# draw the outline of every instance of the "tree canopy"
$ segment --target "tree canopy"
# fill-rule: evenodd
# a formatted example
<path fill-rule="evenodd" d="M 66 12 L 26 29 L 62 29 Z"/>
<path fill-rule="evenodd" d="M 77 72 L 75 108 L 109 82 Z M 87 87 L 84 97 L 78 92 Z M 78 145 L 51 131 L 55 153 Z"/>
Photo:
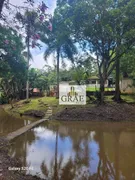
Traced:
<path fill-rule="evenodd" d="M 68 16 L 68 21 L 69 21 L 68 25 L 70 26 L 70 31 L 72 28 L 72 34 L 76 40 L 76 41 L 81 43 L 85 49 L 89 50 L 89 52 L 94 53 L 97 58 L 97 62 L 100 79 L 101 85 L 101 89 L 100 87 L 101 92 L 104 92 L 104 84 L 109 75 L 110 75 L 116 66 L 117 60 L 130 50 L 134 46 L 135 40 L 135 20 L 134 22 L 135 14 L 134 15 L 135 8 L 135 4 L 134 0 L 124 0 L 120 1 L 106 0 L 98 0 L 96 1 L 92 0 L 88 1 L 84 0 L 75 0 L 73 1 L 58 1 L 59 6 L 66 7 L 66 13 L 62 14 L 66 19 Z"/>

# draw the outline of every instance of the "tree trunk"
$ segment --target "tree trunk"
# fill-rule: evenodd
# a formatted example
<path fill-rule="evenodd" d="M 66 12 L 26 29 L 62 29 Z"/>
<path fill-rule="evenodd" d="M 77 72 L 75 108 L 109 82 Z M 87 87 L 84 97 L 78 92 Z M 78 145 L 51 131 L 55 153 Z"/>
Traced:
<path fill-rule="evenodd" d="M 118 58 L 116 61 L 116 76 L 115 89 L 115 95 L 113 99 L 115 100 L 113 101 L 120 102 L 121 101 L 120 92 L 120 88 L 119 84 L 120 80 L 120 61 Z"/>
<path fill-rule="evenodd" d="M 1 15 L 4 3 L 5 0 L 0 0 L 0 18 L 1 16 Z"/>
<path fill-rule="evenodd" d="M 99 66 L 99 70 L 100 80 L 100 93 L 99 96 L 100 94 L 99 99 L 100 104 L 103 104 L 104 102 L 104 89 L 105 91 L 104 85 L 106 78 L 106 70 L 105 59 L 101 60 L 103 61 L 103 65 L 101 66 Z M 103 71 L 102 73 L 102 69 L 103 67 Z M 97 58 L 98 60 L 98 57 Z"/>
<path fill-rule="evenodd" d="M 27 77 L 26 88 L 26 98 L 28 101 L 29 97 L 29 81 Z"/>
<path fill-rule="evenodd" d="M 120 152 L 120 148 L 119 145 L 120 133 L 122 132 L 115 132 L 114 136 L 115 138 L 114 148 L 115 146 L 114 150 L 115 154 L 114 169 L 115 167 L 115 180 L 120 180 L 120 162 L 119 164 L 120 160 L 120 157 L 119 159 L 120 155 L 119 156 Z"/>
<path fill-rule="evenodd" d="M 29 40 L 30 40 L 29 37 L 29 26 L 28 24 L 27 35 L 27 76 L 26 89 L 26 98 L 28 101 L 29 97 L 29 63 L 30 53 Z"/>
<path fill-rule="evenodd" d="M 57 91 L 56 98 L 59 98 L 59 65 L 60 53 L 60 49 L 58 47 L 57 52 Z"/>
<path fill-rule="evenodd" d="M 100 78 L 100 104 L 103 104 L 104 102 L 104 82 L 103 78 Z"/>
<path fill-rule="evenodd" d="M 56 132 L 56 136 L 55 149 L 55 160 L 54 173 L 54 178 L 53 176 L 54 180 L 58 180 L 59 179 L 58 176 L 58 161 L 57 163 L 58 155 L 58 128 Z"/>

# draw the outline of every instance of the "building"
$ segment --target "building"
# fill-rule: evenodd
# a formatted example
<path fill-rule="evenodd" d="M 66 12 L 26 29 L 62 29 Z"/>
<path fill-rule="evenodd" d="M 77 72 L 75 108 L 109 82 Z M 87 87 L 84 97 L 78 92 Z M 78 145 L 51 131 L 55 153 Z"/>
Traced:
<path fill-rule="evenodd" d="M 122 93 L 129 93 L 130 94 L 135 93 L 134 79 L 130 78 L 123 78 L 120 82 L 120 89 Z"/>
<path fill-rule="evenodd" d="M 91 76 L 93 77 L 89 77 L 86 81 L 86 86 L 88 87 L 92 87 L 99 88 L 100 86 L 100 81 L 99 77 L 95 76 Z M 104 85 L 106 86 L 104 87 L 113 87 L 113 78 L 111 77 L 109 77 L 106 81 Z"/>
<path fill-rule="evenodd" d="M 32 95 L 33 96 L 41 96 L 41 92 L 39 88 L 33 88 Z"/>

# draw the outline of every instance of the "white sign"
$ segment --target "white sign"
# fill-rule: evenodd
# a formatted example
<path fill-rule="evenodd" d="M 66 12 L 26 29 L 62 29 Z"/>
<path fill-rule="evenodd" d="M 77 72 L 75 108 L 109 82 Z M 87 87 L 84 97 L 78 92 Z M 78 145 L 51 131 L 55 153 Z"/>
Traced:
<path fill-rule="evenodd" d="M 59 104 L 62 105 L 85 105 L 86 103 L 86 86 L 84 85 L 60 85 L 59 90 Z"/>

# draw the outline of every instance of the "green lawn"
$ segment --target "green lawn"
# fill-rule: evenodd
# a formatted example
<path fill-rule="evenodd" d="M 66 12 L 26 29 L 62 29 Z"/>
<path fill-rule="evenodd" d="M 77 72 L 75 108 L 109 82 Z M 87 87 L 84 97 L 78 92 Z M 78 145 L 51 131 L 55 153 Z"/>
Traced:
<path fill-rule="evenodd" d="M 135 95 L 121 95 L 121 98 L 128 103 L 135 103 Z"/>
<path fill-rule="evenodd" d="M 57 105 L 58 103 L 58 99 L 57 99 L 54 97 L 43 97 L 41 98 L 31 98 L 31 99 L 30 103 L 25 103 L 26 100 L 22 100 L 14 104 L 14 109 L 13 107 L 12 112 L 21 113 L 23 113 L 28 110 L 37 110 L 46 111 L 48 107 L 48 106 Z M 11 107 L 10 105 L 5 105 L 5 109 L 8 111 L 10 111 Z"/>
<path fill-rule="evenodd" d="M 128 103 L 135 103 L 135 95 L 121 95 L 121 98 Z M 105 100 L 108 102 L 113 102 L 112 97 L 114 96 L 105 96 Z"/>
<path fill-rule="evenodd" d="M 94 105 L 89 102 L 89 98 L 87 98 L 87 104 L 85 105 L 77 105 L 79 106 L 74 105 L 70 106 L 66 105 L 59 105 L 59 100 L 54 97 L 42 97 L 40 98 L 31 98 L 31 99 L 30 103 L 25 103 L 26 100 L 22 100 L 14 104 L 14 107 L 15 108 L 11 109 L 11 105 L 7 104 L 8 105 L 3 105 L 5 106 L 5 110 L 7 110 L 7 112 L 12 113 L 15 115 L 14 113 L 23 113 L 28 110 L 40 110 L 46 112 L 46 111 L 48 108 L 48 106 L 51 106 L 53 109 L 53 114 L 55 114 L 57 112 L 61 111 L 61 110 L 66 108 L 67 107 L 71 108 L 78 107 L 90 107 Z M 121 95 L 122 99 L 129 103 L 135 103 L 135 95 Z M 110 103 L 113 102 L 112 97 L 114 96 L 105 96 L 105 101 Z"/>
<path fill-rule="evenodd" d="M 22 108 L 21 106 L 18 108 L 19 112 L 23 112 L 22 113 L 27 110 L 41 110 L 46 111 L 49 105 L 52 106 L 53 104 L 57 104 L 58 102 L 58 100 L 54 97 L 44 97 L 42 98 L 31 98 L 31 102 L 26 104 L 22 103 L 25 101 L 20 101 L 19 104 L 23 104 Z"/>
<path fill-rule="evenodd" d="M 95 90 L 99 91 L 99 88 L 93 87 L 88 87 L 87 86 L 86 91 L 97 91 Z M 111 91 L 115 90 L 115 88 L 105 88 L 105 91 Z"/>
<path fill-rule="evenodd" d="M 59 105 L 59 100 L 54 97 L 44 97 L 40 98 L 31 98 L 31 99 L 30 103 L 25 103 L 26 100 L 22 100 L 14 104 L 14 108 L 12 109 L 11 110 L 11 105 L 7 104 L 9 105 L 3 105 L 5 106 L 5 110 L 7 110 L 7 112 L 15 114 L 13 113 L 23 113 L 28 110 L 40 110 L 45 112 L 48 108 L 48 106 L 51 106 L 53 110 L 53 114 L 62 110 L 63 109 L 67 108 L 68 107 L 72 108 L 77 107 L 83 107 L 90 106 L 90 104 L 84 105 L 76 105 L 78 106 L 74 105 L 71 106 L 67 105 Z"/>

